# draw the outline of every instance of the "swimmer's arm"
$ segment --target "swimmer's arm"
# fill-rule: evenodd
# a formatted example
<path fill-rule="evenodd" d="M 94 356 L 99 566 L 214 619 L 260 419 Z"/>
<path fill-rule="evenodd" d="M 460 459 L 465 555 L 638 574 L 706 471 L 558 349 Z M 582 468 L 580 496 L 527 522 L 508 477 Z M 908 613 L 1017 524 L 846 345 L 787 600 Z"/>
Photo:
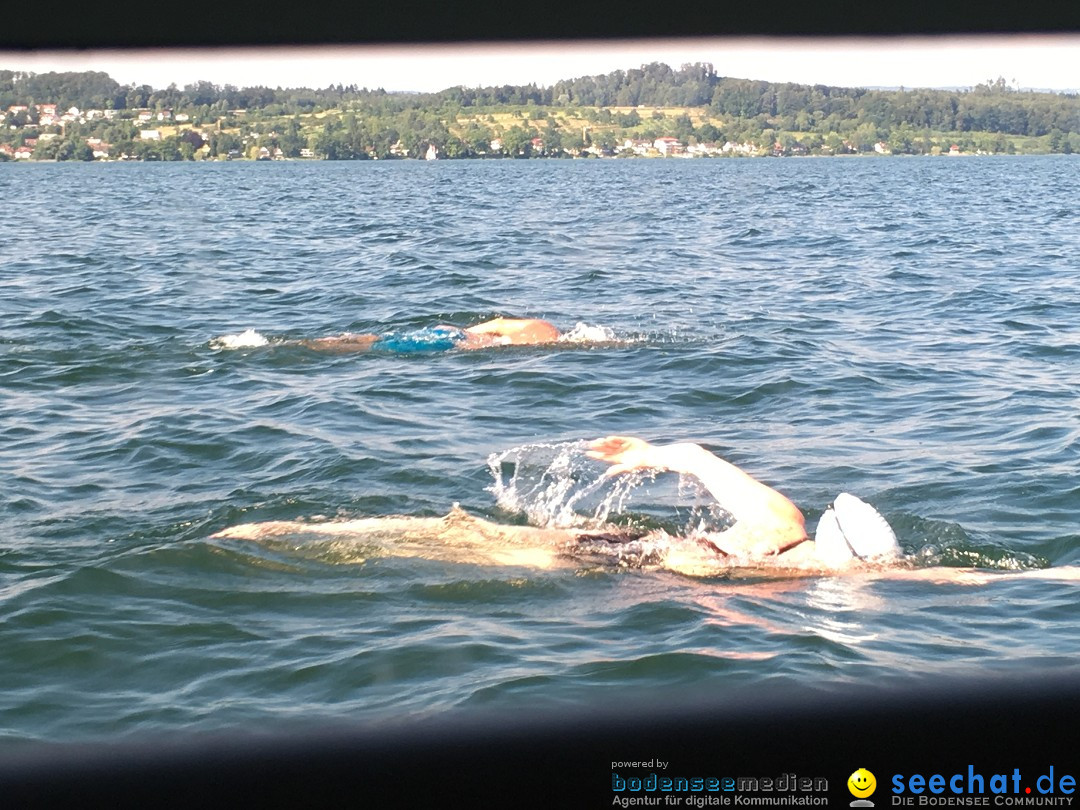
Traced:
<path fill-rule="evenodd" d="M 510 326 L 507 320 L 503 318 L 497 318 L 465 328 L 465 332 L 471 334 L 488 334 L 499 335 L 505 333 Z"/>
<path fill-rule="evenodd" d="M 695 476 L 717 501 L 738 521 L 756 526 L 783 529 L 782 534 L 794 536 L 804 532 L 804 518 L 800 510 L 785 496 L 754 478 L 741 469 L 694 443 L 682 443 L 660 446 L 632 437 L 611 436 L 590 442 L 588 456 L 614 464 L 607 474 L 614 475 L 636 469 L 666 470 Z"/>
<path fill-rule="evenodd" d="M 294 342 L 311 350 L 339 353 L 368 350 L 380 337 L 374 334 L 363 334 L 345 333 L 340 335 L 313 339 L 302 339 Z"/>
<path fill-rule="evenodd" d="M 781 496 L 734 465 L 720 458 L 699 445 L 688 442 L 659 446 L 634 437 L 610 436 L 590 442 L 587 455 L 614 464 L 605 475 L 612 476 L 638 469 L 676 472 L 695 476 L 718 501 L 732 501 L 735 508 L 749 496 L 756 501 L 767 495 Z M 735 518 L 740 517 L 733 511 Z"/>

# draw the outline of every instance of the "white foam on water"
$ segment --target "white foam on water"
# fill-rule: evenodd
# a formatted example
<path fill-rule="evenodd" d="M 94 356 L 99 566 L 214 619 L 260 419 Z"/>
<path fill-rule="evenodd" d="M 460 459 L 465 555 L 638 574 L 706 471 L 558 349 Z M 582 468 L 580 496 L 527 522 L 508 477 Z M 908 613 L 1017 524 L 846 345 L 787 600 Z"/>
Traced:
<path fill-rule="evenodd" d="M 216 338 L 210 341 L 210 347 L 220 349 L 236 349 L 260 347 L 268 345 L 270 341 L 265 336 L 250 328 L 241 333 L 231 335 L 227 334 Z"/>
<path fill-rule="evenodd" d="M 587 343 L 600 343 L 629 342 L 622 338 L 619 338 L 611 328 L 598 325 L 591 325 L 584 322 L 579 322 L 570 330 L 562 334 L 559 339 L 560 342 Z"/>
<path fill-rule="evenodd" d="M 611 327 L 579 321 L 573 328 L 565 332 L 559 337 L 558 342 L 564 343 L 626 346 L 640 344 L 677 344 L 704 341 L 714 343 L 719 341 L 721 336 L 712 336 L 699 329 L 681 330 L 676 326 L 661 330 L 618 332 Z"/>

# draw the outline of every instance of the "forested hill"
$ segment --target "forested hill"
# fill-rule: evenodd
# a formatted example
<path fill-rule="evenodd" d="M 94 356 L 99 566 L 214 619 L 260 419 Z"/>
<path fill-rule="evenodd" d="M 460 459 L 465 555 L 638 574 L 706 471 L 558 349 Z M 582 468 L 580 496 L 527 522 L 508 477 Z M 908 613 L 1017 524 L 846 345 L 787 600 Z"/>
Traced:
<path fill-rule="evenodd" d="M 505 85 L 480 88 L 452 87 L 437 93 L 392 93 L 341 84 L 320 89 L 219 86 L 205 80 L 182 88 L 155 89 L 147 85 L 122 85 L 101 72 L 31 74 L 0 70 L 0 111 L 17 104 L 56 103 L 60 109 L 202 109 L 207 112 L 242 109 L 285 115 L 334 109 L 365 108 L 384 114 L 412 110 L 445 111 L 449 109 L 534 105 L 542 107 L 673 107 L 706 108 L 711 116 L 758 120 L 764 125 L 787 131 L 841 131 L 841 121 L 867 122 L 885 130 L 903 127 L 948 132 L 989 132 L 1031 136 L 1044 135 L 1052 131 L 1080 132 L 1080 95 L 1015 90 L 1000 78 L 963 91 L 926 89 L 879 90 L 770 82 L 718 76 L 710 64 L 694 64 L 675 69 L 657 62 L 639 68 L 559 81 L 550 87 Z"/>

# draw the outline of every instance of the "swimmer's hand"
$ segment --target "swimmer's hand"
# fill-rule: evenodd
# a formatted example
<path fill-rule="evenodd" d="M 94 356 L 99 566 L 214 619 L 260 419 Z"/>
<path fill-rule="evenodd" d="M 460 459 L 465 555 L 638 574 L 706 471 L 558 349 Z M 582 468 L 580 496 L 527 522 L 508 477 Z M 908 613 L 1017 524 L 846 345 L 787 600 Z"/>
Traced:
<path fill-rule="evenodd" d="M 624 436 L 609 436 L 588 442 L 586 453 L 588 457 L 608 462 L 613 465 L 604 475 L 609 477 L 640 469 L 677 472 L 683 474 L 698 474 L 703 463 L 718 461 L 714 456 L 697 444 L 685 442 L 662 446 L 654 445 L 640 438 Z"/>
<path fill-rule="evenodd" d="M 609 436 L 588 442 L 586 456 L 610 463 L 614 465 L 605 472 L 605 478 L 640 469 L 664 469 L 664 465 L 657 457 L 659 448 L 640 438 L 621 436 Z"/>

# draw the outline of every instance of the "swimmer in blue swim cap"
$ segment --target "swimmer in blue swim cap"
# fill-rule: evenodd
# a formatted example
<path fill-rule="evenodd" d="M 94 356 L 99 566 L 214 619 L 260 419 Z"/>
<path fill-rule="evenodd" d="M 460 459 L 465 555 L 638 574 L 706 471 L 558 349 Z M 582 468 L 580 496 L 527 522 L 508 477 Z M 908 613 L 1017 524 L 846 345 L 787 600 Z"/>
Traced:
<path fill-rule="evenodd" d="M 787 497 L 697 444 L 687 442 L 658 446 L 636 437 L 609 436 L 589 442 L 587 453 L 590 457 L 613 464 L 606 476 L 644 469 L 675 472 L 694 476 L 731 515 L 735 521 L 731 527 L 714 536 L 716 551 L 724 555 L 752 558 L 780 557 L 818 561 L 829 567 L 842 566 L 854 560 L 885 562 L 898 557 L 900 550 L 895 534 L 885 519 L 871 506 L 853 495 L 840 493 L 819 520 L 816 536 L 812 539 L 807 533 L 803 513 Z"/>
<path fill-rule="evenodd" d="M 381 334 L 345 334 L 311 340 L 300 340 L 299 344 L 311 349 L 338 353 L 373 350 L 406 353 L 440 352 L 455 349 L 473 350 L 495 346 L 544 344 L 557 341 L 561 333 L 552 323 L 538 319 L 516 319 L 500 317 L 464 328 L 444 324 L 417 329 L 386 332 Z"/>

